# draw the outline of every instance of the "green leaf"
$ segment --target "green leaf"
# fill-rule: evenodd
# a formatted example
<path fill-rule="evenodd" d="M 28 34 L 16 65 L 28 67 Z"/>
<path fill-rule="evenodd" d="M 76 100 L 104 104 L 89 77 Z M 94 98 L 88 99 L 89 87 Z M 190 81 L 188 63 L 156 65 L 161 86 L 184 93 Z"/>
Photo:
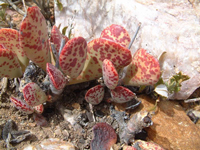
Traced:
<path fill-rule="evenodd" d="M 61 0 L 56 0 L 56 3 L 59 10 L 62 11 L 63 10 L 63 6 L 61 2 L 59 1 Z"/>
<path fill-rule="evenodd" d="M 168 86 L 168 90 L 170 93 L 175 92 L 179 92 L 181 89 L 181 84 L 184 80 L 185 81 L 189 79 L 189 76 L 181 74 L 183 73 L 181 72 L 179 72 L 179 73 L 171 77 L 167 83 L 166 84 L 167 88 Z"/>
<path fill-rule="evenodd" d="M 66 33 L 66 31 L 68 27 L 69 26 L 65 26 L 62 30 L 62 34 L 65 35 Z"/>

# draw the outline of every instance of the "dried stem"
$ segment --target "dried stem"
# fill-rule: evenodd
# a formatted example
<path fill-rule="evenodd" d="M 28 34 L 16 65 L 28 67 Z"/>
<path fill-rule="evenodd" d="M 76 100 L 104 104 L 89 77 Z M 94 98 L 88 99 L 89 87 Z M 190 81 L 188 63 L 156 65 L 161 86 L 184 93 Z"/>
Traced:
<path fill-rule="evenodd" d="M 140 22 L 135 33 L 129 45 L 128 49 L 130 49 L 137 35 L 141 25 L 141 24 Z"/>
<path fill-rule="evenodd" d="M 199 97 L 197 98 L 196 98 L 184 100 L 185 103 L 188 103 L 200 101 L 200 97 Z"/>
<path fill-rule="evenodd" d="M 17 7 L 12 1 L 8 0 L 6 0 L 13 8 L 14 9 L 20 14 L 24 16 L 26 15 L 26 13 Z"/>

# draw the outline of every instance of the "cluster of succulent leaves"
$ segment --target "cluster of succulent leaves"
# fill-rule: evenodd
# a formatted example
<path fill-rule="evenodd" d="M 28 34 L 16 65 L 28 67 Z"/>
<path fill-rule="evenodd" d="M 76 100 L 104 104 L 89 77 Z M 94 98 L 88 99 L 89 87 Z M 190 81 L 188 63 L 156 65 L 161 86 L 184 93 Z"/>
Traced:
<path fill-rule="evenodd" d="M 83 37 L 77 37 L 70 39 L 60 33 L 59 29 L 54 25 L 51 32 L 51 39 L 48 35 L 48 31 L 45 18 L 44 17 L 37 6 L 27 8 L 27 15 L 22 22 L 19 32 L 18 30 L 4 28 L 0 29 L 0 76 L 2 77 L 15 78 L 22 77 L 25 70 L 28 65 L 30 60 L 46 72 L 49 80 L 48 84 L 52 93 L 57 95 L 61 93 L 66 85 L 76 84 L 98 79 L 103 76 L 103 83 L 92 88 L 87 92 L 85 98 L 89 103 L 96 104 L 100 103 L 104 96 L 104 90 L 105 86 L 109 87 L 113 102 L 122 103 L 129 101 L 134 98 L 135 94 L 131 91 L 123 86 L 124 85 L 138 86 L 143 85 L 152 85 L 156 84 L 160 77 L 160 67 L 157 59 L 142 48 L 138 49 L 133 56 L 128 48 L 130 41 L 130 37 L 127 31 L 122 26 L 113 24 L 102 31 L 100 38 L 94 39 L 88 43 L 86 41 Z M 42 104 L 49 99 L 47 94 L 35 83 L 31 82 L 24 86 L 22 90 L 25 101 L 19 98 L 11 96 L 11 100 L 17 108 L 29 114 L 35 112 L 42 113 L 43 108 Z M 124 75 L 121 79 L 117 73 L 123 70 Z M 60 66 L 53 66 L 54 62 L 58 63 Z M 62 46 L 63 40 L 64 42 L 64 46 Z"/>

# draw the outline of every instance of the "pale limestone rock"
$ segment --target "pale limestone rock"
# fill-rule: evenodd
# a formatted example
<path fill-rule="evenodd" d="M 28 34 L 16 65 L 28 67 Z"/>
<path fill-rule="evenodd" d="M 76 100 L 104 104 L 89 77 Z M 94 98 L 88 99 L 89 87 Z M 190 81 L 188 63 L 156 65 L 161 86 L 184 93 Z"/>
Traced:
<path fill-rule="evenodd" d="M 93 39 L 99 37 L 102 30 L 106 27 L 112 24 L 118 24 L 124 26 L 132 37 L 140 21 L 142 24 L 138 37 L 130 50 L 134 53 L 137 49 L 141 47 L 146 49 L 157 57 L 163 52 L 166 51 L 167 53 L 163 62 L 161 65 L 163 72 L 162 76 L 164 80 L 168 80 L 171 76 L 180 71 L 190 76 L 189 80 L 183 83 L 182 90 L 176 94 L 170 96 L 171 99 L 187 99 L 192 94 L 194 90 L 200 86 L 200 24 L 199 26 L 200 18 L 200 6 L 199 1 L 189 0 L 191 1 L 185 0 L 137 0 L 133 1 L 127 0 L 112 0 L 108 1 L 104 0 L 95 0 L 97 1 L 87 0 L 74 1 L 72 0 L 60 0 L 64 7 L 63 11 L 61 13 L 56 6 L 55 11 L 56 25 L 61 24 L 61 29 L 66 26 L 69 26 L 72 22 L 74 25 L 74 29 L 72 33 L 76 36 L 83 36 L 88 42 Z"/>

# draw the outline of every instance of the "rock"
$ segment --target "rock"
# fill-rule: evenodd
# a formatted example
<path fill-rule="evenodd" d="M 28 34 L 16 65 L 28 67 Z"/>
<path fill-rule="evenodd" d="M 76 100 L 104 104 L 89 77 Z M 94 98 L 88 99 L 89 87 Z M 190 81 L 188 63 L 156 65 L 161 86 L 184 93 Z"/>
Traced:
<path fill-rule="evenodd" d="M 83 36 L 88 42 L 93 39 L 99 37 L 102 30 L 112 24 L 118 24 L 123 26 L 129 33 L 132 38 L 140 21 L 142 25 L 136 40 L 131 48 L 131 52 L 134 53 L 139 48 L 144 48 L 157 57 L 163 52 L 167 52 L 164 58 L 161 62 L 162 74 L 163 79 L 167 80 L 180 71 L 189 76 L 191 78 L 184 82 L 181 91 L 176 94 L 170 95 L 170 99 L 187 99 L 200 85 L 200 59 L 199 61 L 200 53 L 200 28 L 199 24 L 200 18 L 200 5 L 199 1 L 177 0 L 170 1 L 156 0 L 136 0 L 132 1 L 128 0 L 109 0 L 111 1 L 101 0 L 91 1 L 89 0 L 73 1 L 59 0 L 63 5 L 63 10 L 60 12 L 55 4 L 55 17 L 56 25 L 61 25 L 60 30 L 73 23 L 74 29 L 72 32 L 73 36 Z"/>
<path fill-rule="evenodd" d="M 30 145 L 24 148 L 23 150 L 74 150 L 76 149 L 74 145 L 72 143 L 60 140 L 61 139 L 54 138 L 51 138 L 47 139 L 41 142 L 42 143 L 36 146 Z"/>
<path fill-rule="evenodd" d="M 168 150 L 173 149 L 179 150 L 180 149 L 199 149 L 200 145 L 199 138 L 200 140 L 200 128 L 192 122 L 189 118 L 181 105 L 179 105 L 179 102 L 175 101 L 162 101 L 158 103 L 158 107 L 156 113 L 152 117 L 153 125 L 147 129 L 148 134 L 148 138 Z M 142 101 L 142 103 L 137 110 L 138 111 L 151 109 L 154 105 L 155 101 L 148 98 L 149 97 L 142 96 L 138 99 Z"/>

